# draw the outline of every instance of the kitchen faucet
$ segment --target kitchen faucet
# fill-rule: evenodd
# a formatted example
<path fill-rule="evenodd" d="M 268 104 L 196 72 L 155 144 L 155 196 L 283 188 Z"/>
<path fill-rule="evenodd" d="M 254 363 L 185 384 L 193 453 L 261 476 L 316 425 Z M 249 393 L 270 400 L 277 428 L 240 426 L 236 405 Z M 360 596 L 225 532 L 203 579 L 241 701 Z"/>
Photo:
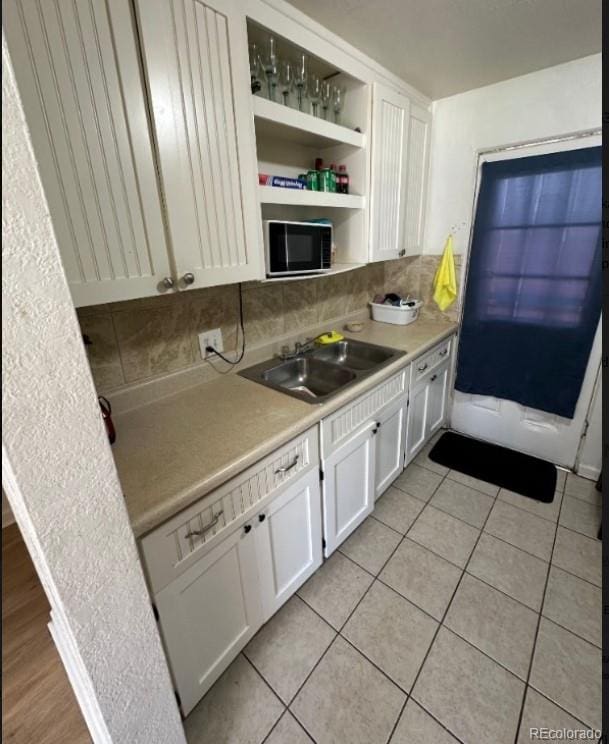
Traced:
<path fill-rule="evenodd" d="M 311 350 L 314 346 L 314 339 L 310 338 L 303 343 L 297 341 L 294 345 L 294 350 L 290 351 L 289 345 L 282 346 L 278 357 L 284 361 L 296 358 L 301 355 Z"/>

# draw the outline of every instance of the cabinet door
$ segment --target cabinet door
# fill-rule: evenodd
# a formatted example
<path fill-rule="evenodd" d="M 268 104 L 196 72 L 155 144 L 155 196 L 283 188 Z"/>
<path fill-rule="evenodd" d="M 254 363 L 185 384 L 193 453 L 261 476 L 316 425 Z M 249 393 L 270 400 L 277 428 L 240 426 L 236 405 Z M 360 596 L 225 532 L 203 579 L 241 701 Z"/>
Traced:
<path fill-rule="evenodd" d="M 372 156 L 372 173 L 370 199 L 371 205 L 371 261 L 382 261 L 397 258 L 403 249 L 403 233 L 406 187 L 406 161 L 408 142 L 409 116 L 409 102 L 407 98 L 385 86 L 375 83 L 373 87 Z"/>
<path fill-rule="evenodd" d="M 426 380 L 414 386 L 410 392 L 409 399 L 407 423 L 406 448 L 405 465 L 407 465 L 414 457 L 418 451 L 425 443 L 427 434 L 428 402 L 429 385 Z"/>
<path fill-rule="evenodd" d="M 325 547 L 324 552 L 326 557 L 330 555 L 366 517 L 372 512 L 374 504 L 375 436 L 373 432 L 376 428 L 376 421 L 337 449 L 323 463 L 324 478 L 323 483 L 323 498 Z"/>
<path fill-rule="evenodd" d="M 403 247 L 407 255 L 416 255 L 421 254 L 423 236 L 427 182 L 429 163 L 429 148 L 431 116 L 430 111 L 412 103 L 410 110 L 409 125 L 406 185 L 406 202 L 404 224 L 404 242 Z"/>
<path fill-rule="evenodd" d="M 144 56 L 160 162 L 160 169 L 172 248 L 180 289 L 262 278 L 261 226 L 256 198 L 257 188 L 255 150 L 245 13 L 238 0 L 137 0 Z M 194 279 L 189 286 L 184 281 L 184 274 L 192 274 Z"/>
<path fill-rule="evenodd" d="M 321 499 L 319 484 L 319 474 L 317 468 L 295 482 L 255 518 L 255 528 L 264 621 L 269 619 L 321 564 L 322 560 Z"/>
<path fill-rule="evenodd" d="M 426 429 L 426 440 L 441 426 L 444 421 L 446 413 L 446 405 L 448 390 L 449 367 L 447 363 L 433 373 L 429 380 Z"/>
<path fill-rule="evenodd" d="M 380 426 L 376 435 L 375 494 L 376 500 L 400 474 L 404 466 L 404 453 L 406 426 L 407 397 L 404 397 L 389 407 L 378 419 Z"/>
<path fill-rule="evenodd" d="M 256 559 L 255 535 L 241 527 L 156 595 L 154 599 L 159 615 L 162 634 L 175 683 L 181 699 L 183 714 L 187 714 L 237 655 L 262 624 L 262 611 Z"/>
<path fill-rule="evenodd" d="M 169 263 L 136 38 L 130 0 L 34 2 L 30 0 L 9 0 L 3 4 L 3 22 L 50 213 L 75 306 L 89 305 L 153 295 L 165 290 L 161 281 L 169 274 Z"/>

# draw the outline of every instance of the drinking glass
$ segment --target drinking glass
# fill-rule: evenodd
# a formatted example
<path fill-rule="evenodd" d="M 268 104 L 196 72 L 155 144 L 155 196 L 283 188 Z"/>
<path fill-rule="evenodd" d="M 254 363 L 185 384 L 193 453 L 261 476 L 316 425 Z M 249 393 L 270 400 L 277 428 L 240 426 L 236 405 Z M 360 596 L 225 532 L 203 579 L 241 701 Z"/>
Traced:
<path fill-rule="evenodd" d="M 261 65 L 259 51 L 257 45 L 252 42 L 249 46 L 249 61 L 251 85 L 251 92 L 254 94 L 258 93 L 262 88 L 261 77 Z"/>
<path fill-rule="evenodd" d="M 326 81 L 322 81 L 321 88 L 321 105 L 323 118 L 327 120 L 327 114 L 330 103 L 332 99 L 332 86 L 330 82 Z"/>
<path fill-rule="evenodd" d="M 345 89 L 339 86 L 334 86 L 332 98 L 332 104 L 335 117 L 335 121 L 338 125 L 340 122 L 340 114 L 344 106 Z"/>
<path fill-rule="evenodd" d="M 311 79 L 308 88 L 308 92 L 309 96 L 312 106 L 314 116 L 318 116 L 318 107 L 321 99 L 322 87 L 322 81 L 315 75 L 311 77 Z"/>
<path fill-rule="evenodd" d="M 262 59 L 262 64 L 267 81 L 268 100 L 275 101 L 275 90 L 277 85 L 278 71 L 278 61 L 275 46 L 275 40 L 273 36 L 270 36 L 268 42 L 266 51 Z"/>
<path fill-rule="evenodd" d="M 305 54 L 301 54 L 296 68 L 294 82 L 297 89 L 298 97 L 298 108 L 301 112 L 303 109 L 303 98 L 306 94 L 308 67 L 308 62 Z"/>
<path fill-rule="evenodd" d="M 283 102 L 285 106 L 289 105 L 289 97 L 294 85 L 294 68 L 293 63 L 288 60 L 285 60 L 281 62 L 279 79 L 280 91 L 283 97 Z"/>

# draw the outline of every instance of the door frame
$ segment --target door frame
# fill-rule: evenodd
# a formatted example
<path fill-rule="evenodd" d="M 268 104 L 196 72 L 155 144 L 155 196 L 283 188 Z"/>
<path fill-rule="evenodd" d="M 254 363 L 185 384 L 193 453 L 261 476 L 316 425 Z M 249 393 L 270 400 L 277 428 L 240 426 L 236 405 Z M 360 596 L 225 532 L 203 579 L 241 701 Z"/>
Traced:
<path fill-rule="evenodd" d="M 536 139 L 477 149 L 475 153 L 474 176 L 475 185 L 470 218 L 470 226 L 466 249 L 462 256 L 461 280 L 458 292 L 458 323 L 460 328 L 463 321 L 464 303 L 469 273 L 469 266 L 481 180 L 482 165 L 487 162 L 582 148 L 602 145 L 602 130 L 598 127 L 540 139 Z M 585 408 L 585 414 L 583 418 L 573 458 L 573 471 L 577 466 L 578 460 L 595 389 L 595 382 L 599 374 L 602 358 L 602 311 L 595 333 L 589 359 L 577 405 Z M 454 386 L 458 362 L 459 344 L 458 342 L 452 361 L 452 385 L 451 389 L 449 418 L 452 429 L 455 390 Z"/>

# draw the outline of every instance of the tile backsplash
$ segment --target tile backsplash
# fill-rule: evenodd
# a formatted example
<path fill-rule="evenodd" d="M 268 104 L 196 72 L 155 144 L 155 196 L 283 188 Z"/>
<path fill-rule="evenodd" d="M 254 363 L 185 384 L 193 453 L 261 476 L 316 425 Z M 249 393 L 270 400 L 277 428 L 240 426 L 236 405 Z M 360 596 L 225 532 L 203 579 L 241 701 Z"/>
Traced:
<path fill-rule="evenodd" d="M 135 383 L 201 364 L 198 334 L 207 329 L 221 328 L 225 350 L 232 350 L 236 347 L 238 318 L 238 285 L 224 285 L 168 295 L 80 308 L 77 312 L 82 332 L 92 342 L 87 347 L 91 369 L 99 393 L 114 391 Z M 368 302 L 375 294 L 394 291 L 424 299 L 423 313 L 432 317 L 457 317 L 456 303 L 443 315 L 431 300 L 431 286 L 439 256 L 415 256 L 388 262 L 372 264 L 350 272 L 310 280 L 274 283 L 251 282 L 243 285 L 243 301 L 247 347 L 251 349 L 307 329 L 366 309 Z"/>

